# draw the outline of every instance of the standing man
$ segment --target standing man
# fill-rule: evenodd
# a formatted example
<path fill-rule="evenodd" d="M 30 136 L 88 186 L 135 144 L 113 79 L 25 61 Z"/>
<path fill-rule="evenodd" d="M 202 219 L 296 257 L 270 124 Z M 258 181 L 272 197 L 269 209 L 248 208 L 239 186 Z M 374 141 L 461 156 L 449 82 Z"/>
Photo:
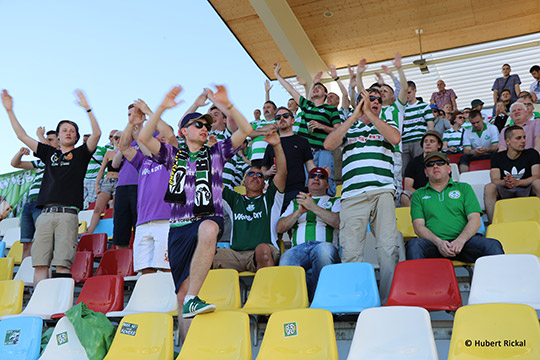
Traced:
<path fill-rule="evenodd" d="M 252 140 L 251 143 L 251 165 L 254 166 L 260 167 L 263 161 L 266 148 L 268 144 L 264 139 L 264 135 L 273 130 L 277 129 L 274 118 L 276 113 L 277 108 L 274 102 L 268 99 L 264 104 L 263 109 L 264 120 L 252 123 L 252 127 L 253 131 L 249 135 Z"/>
<path fill-rule="evenodd" d="M 459 168 L 461 173 L 469 171 L 469 165 L 471 161 L 489 159 L 493 153 L 497 150 L 499 142 L 499 133 L 497 129 L 494 125 L 484 122 L 482 115 L 479 110 L 471 110 L 470 115 L 470 120 L 472 127 L 464 131 L 463 140 L 464 154 L 459 161 Z"/>
<path fill-rule="evenodd" d="M 432 94 L 430 102 L 432 104 L 437 104 L 438 109 L 442 109 L 446 103 L 452 105 L 451 111 L 457 111 L 457 106 L 456 102 L 457 96 L 453 90 L 454 89 L 445 89 L 445 83 L 442 79 L 437 81 L 437 85 L 438 91 L 433 93 Z"/>
<path fill-rule="evenodd" d="M 532 194 L 536 196 L 540 197 L 540 156 L 536 150 L 532 148 L 526 148 L 526 135 L 524 130 L 520 126 L 512 125 L 506 129 L 504 134 L 507 150 L 496 153 L 491 159 L 491 172 L 490 170 L 491 183 L 485 185 L 484 195 L 487 215 L 490 223 L 492 222 L 495 204 L 498 199 L 504 199 L 516 197 L 528 197 Z"/>
<path fill-rule="evenodd" d="M 434 152 L 427 155 L 424 160 L 429 184 L 419 189 L 413 194 L 411 212 L 414 230 L 418 237 L 407 242 L 406 247 L 406 254 L 407 260 L 430 258 L 446 258 L 472 263 L 482 256 L 504 254 L 501 244 L 497 240 L 486 238 L 477 233 L 481 224 L 481 209 L 471 186 L 467 183 L 455 182 L 450 178 L 451 169 L 447 155 L 440 152 Z"/>
<path fill-rule="evenodd" d="M 354 112 L 344 123 L 329 135 L 325 141 L 325 148 L 330 151 L 340 146 L 346 137 L 346 144 L 343 151 L 343 168 L 342 172 L 343 184 L 340 219 L 340 239 L 342 247 L 342 262 L 364 262 L 364 250 L 366 233 L 368 222 L 377 241 L 377 254 L 381 271 L 381 279 L 380 294 L 383 303 L 387 300 L 395 267 L 398 261 L 398 234 L 395 217 L 393 167 L 393 148 L 402 140 L 397 124 L 392 120 L 383 121 L 380 117 L 382 101 L 379 91 L 372 89 L 361 91 L 361 100 Z"/>
<path fill-rule="evenodd" d="M 530 68 L 530 72 L 533 77 L 535 81 L 532 82 L 530 86 L 530 90 L 529 92 L 537 98 L 532 100 L 536 103 L 540 103 L 540 67 L 539 65 L 535 65 Z"/>
<path fill-rule="evenodd" d="M 250 125 L 244 117 L 233 105 L 230 101 L 225 87 L 220 85 L 214 95 L 215 100 L 231 112 L 238 126 L 238 130 L 232 136 L 209 147 L 205 145 L 207 141 L 213 118 L 208 114 L 191 113 L 184 116 L 179 125 L 181 134 L 186 142 L 179 148 L 161 143 L 153 137 L 158 121 L 165 110 L 173 108 L 179 104 L 176 100 L 182 89 L 180 86 L 173 87 L 165 97 L 140 134 L 139 138 L 152 154 L 157 162 L 162 163 L 171 174 L 164 201 L 172 203 L 168 244 L 169 259 L 179 304 L 182 308 L 182 316 L 179 316 L 179 328 L 183 339 L 187 333 L 189 323 L 181 321 L 185 318 L 190 318 L 200 313 L 215 311 L 215 305 L 206 303 L 197 296 L 213 261 L 217 239 L 223 227 L 222 174 L 225 162 L 232 157 L 234 150 L 238 148 L 252 130 Z"/>
<path fill-rule="evenodd" d="M 74 260 L 77 243 L 78 227 L 78 212 L 83 206 L 83 183 L 88 163 L 97 146 L 101 133 L 100 129 L 84 94 L 81 90 L 76 90 L 75 94 L 78 98 L 78 105 L 82 107 L 87 111 L 92 129 L 92 133 L 87 142 L 76 148 L 75 145 L 80 137 L 78 126 L 70 120 L 63 120 L 59 122 L 56 131 L 59 138 L 60 150 L 37 141 L 28 135 L 18 121 L 13 111 L 13 100 L 6 90 L 3 89 L 1 99 L 10 119 L 11 124 L 18 138 L 30 148 L 45 164 L 45 171 L 36 206 L 42 209 L 42 213 L 36 221 L 36 233 L 31 252 L 33 265 L 35 269 L 34 278 L 34 286 L 40 281 L 49 277 L 49 269 L 51 265 L 56 267 L 56 273 L 69 277 L 70 267 Z"/>
<path fill-rule="evenodd" d="M 510 64 L 504 64 L 502 67 L 502 71 L 503 77 L 497 78 L 494 83 L 492 87 L 494 104 L 496 104 L 499 100 L 502 90 L 506 89 L 510 90 L 511 94 L 511 101 L 512 103 L 516 101 L 520 92 L 520 88 L 521 80 L 517 74 L 510 75 L 511 69 Z"/>

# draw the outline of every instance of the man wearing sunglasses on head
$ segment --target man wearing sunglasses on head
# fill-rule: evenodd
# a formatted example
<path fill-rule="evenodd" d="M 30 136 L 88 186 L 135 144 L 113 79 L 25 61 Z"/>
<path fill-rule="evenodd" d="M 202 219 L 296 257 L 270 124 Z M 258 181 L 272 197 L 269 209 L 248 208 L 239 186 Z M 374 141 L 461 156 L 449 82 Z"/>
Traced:
<path fill-rule="evenodd" d="M 214 100 L 230 111 L 239 129 L 230 137 L 209 147 L 206 145 L 213 118 L 208 114 L 191 113 L 184 116 L 179 124 L 180 132 L 186 141 L 179 148 L 162 143 L 153 136 L 160 118 L 165 110 L 173 108 L 181 102 L 176 100 L 182 90 L 180 86 L 173 87 L 169 92 L 141 131 L 139 139 L 148 149 L 153 156 L 154 160 L 165 165 L 166 169 L 171 172 L 164 200 L 172 204 L 168 244 L 169 261 L 176 288 L 178 303 L 182 310 L 182 316 L 178 316 L 181 339 L 185 338 L 190 323 L 183 318 L 191 318 L 198 314 L 215 310 L 215 305 L 206 303 L 197 296 L 212 263 L 216 247 L 216 241 L 223 229 L 222 173 L 225 163 L 230 159 L 253 129 L 245 118 L 232 104 L 224 86 L 218 85 L 216 94 L 212 94 Z"/>
<path fill-rule="evenodd" d="M 343 184 L 340 219 L 340 240 L 342 247 L 342 261 L 347 262 L 364 262 L 364 249 L 368 222 L 377 241 L 377 253 L 381 270 L 381 280 L 380 293 L 383 304 L 386 300 L 389 292 L 394 270 L 398 260 L 398 235 L 395 217 L 393 159 L 394 147 L 402 140 L 398 126 L 392 119 L 382 120 L 380 117 L 382 100 L 379 91 L 375 89 L 362 89 L 361 100 L 352 115 L 339 127 L 326 138 L 324 145 L 327 150 L 334 150 L 344 142 L 342 175 Z"/>
<path fill-rule="evenodd" d="M 466 183 L 455 182 L 450 178 L 451 171 L 448 156 L 441 152 L 431 152 L 424 157 L 425 171 L 429 181 L 427 185 L 415 191 L 412 198 L 411 213 L 415 233 L 418 237 L 407 242 L 406 247 L 407 260 L 430 258 L 447 258 L 473 264 L 480 256 L 503 254 L 504 252 L 499 241 L 487 238 L 477 233 L 481 225 L 481 209 L 472 187 Z"/>

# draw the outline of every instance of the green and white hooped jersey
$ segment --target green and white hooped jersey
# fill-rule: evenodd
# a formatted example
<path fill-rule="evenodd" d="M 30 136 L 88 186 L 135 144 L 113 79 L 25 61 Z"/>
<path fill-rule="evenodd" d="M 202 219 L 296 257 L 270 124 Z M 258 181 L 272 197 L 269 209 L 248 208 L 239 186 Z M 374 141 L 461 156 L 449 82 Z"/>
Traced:
<path fill-rule="evenodd" d="M 381 119 L 386 121 L 387 120 L 393 120 L 396 124 L 401 135 L 403 132 L 403 124 L 405 108 L 406 105 L 404 104 L 398 99 L 391 105 L 383 106 L 381 110 Z M 401 152 L 401 146 L 402 142 L 395 146 L 395 152 Z"/>
<path fill-rule="evenodd" d="M 336 229 L 327 224 L 323 221 L 312 211 L 308 211 L 308 212 L 299 217 L 293 228 L 292 246 L 299 245 L 307 241 L 313 241 L 330 242 L 339 247 L 338 238 L 339 229 Z M 327 195 L 319 197 L 313 197 L 314 203 L 326 210 L 336 213 L 340 213 L 340 199 L 336 197 L 332 198 Z M 280 218 L 284 218 L 295 212 L 300 207 L 294 198 Z"/>
<path fill-rule="evenodd" d="M 407 143 L 420 141 L 427 130 L 427 121 L 434 121 L 434 117 L 430 108 L 427 103 L 417 101 L 417 102 L 411 105 L 406 103 L 405 114 L 403 123 L 402 138 L 402 143 Z"/>
<path fill-rule="evenodd" d="M 215 136 L 218 142 L 226 139 L 231 137 L 232 135 L 232 133 L 226 126 L 225 130 L 214 130 L 209 133 L 209 135 L 211 135 Z"/>
<path fill-rule="evenodd" d="M 250 160 L 262 160 L 264 157 L 265 151 L 268 144 L 265 140 L 263 136 L 260 136 L 253 139 L 251 146 L 251 156 Z M 264 119 L 259 121 L 251 123 L 253 130 L 257 130 L 263 127 L 268 125 L 275 124 L 275 119 L 268 121 Z"/>
<path fill-rule="evenodd" d="M 302 119 L 303 113 L 304 112 L 300 111 L 295 115 L 294 114 L 295 121 L 292 128 L 293 132 L 296 135 L 298 133 Z"/>
<path fill-rule="evenodd" d="M 394 146 L 384 138 L 372 124 L 365 124 L 361 120 L 357 120 L 346 133 L 346 143 L 343 152 L 342 176 L 343 182 L 342 199 L 346 199 L 360 194 L 367 191 L 385 189 L 394 190 L 394 176 L 393 172 L 394 164 L 393 158 Z M 385 122 L 397 130 L 399 128 L 393 120 L 385 120 Z"/>
<path fill-rule="evenodd" d="M 97 146 L 95 151 L 88 164 L 85 179 L 96 179 L 101 166 L 100 162 L 102 162 L 106 152 L 115 148 L 112 145 L 108 144 L 102 147 Z"/>
<path fill-rule="evenodd" d="M 43 179 L 45 169 L 45 165 L 41 160 L 37 160 L 35 161 L 31 161 L 31 162 L 34 167 L 36 171 L 36 172 L 34 180 L 30 186 L 28 194 L 28 200 L 35 199 L 38 197 L 41 186 Z"/>
<path fill-rule="evenodd" d="M 250 165 L 246 163 L 240 155 L 236 153 L 225 165 L 223 171 L 223 185 L 227 187 L 232 190 L 234 190 L 234 187 L 241 185 L 245 173 L 250 167 Z"/>

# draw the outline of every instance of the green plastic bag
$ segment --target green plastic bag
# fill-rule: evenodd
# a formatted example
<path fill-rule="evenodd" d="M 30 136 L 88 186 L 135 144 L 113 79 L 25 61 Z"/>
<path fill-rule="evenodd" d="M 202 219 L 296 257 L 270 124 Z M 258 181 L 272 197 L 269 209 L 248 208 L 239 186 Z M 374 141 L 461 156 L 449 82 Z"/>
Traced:
<path fill-rule="evenodd" d="M 112 342 L 114 335 L 115 328 L 103 313 L 95 312 L 87 308 L 86 304 L 81 302 L 68 310 L 65 314 L 74 326 L 76 333 L 90 360 L 101 360 L 105 357 Z"/>
<path fill-rule="evenodd" d="M 41 343 L 41 354 L 43 354 L 43 352 L 47 345 L 53 333 L 54 329 L 55 328 L 49 328 L 42 334 Z"/>

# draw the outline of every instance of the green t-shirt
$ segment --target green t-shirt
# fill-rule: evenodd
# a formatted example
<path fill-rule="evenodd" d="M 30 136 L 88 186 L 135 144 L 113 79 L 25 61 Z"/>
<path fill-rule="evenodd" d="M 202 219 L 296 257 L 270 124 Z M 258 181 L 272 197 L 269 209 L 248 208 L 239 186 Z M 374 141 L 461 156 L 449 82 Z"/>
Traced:
<path fill-rule="evenodd" d="M 232 223 L 230 244 L 232 249 L 238 251 L 254 250 L 259 244 L 264 243 L 272 244 L 277 247 L 277 223 L 279 219 L 284 198 L 284 193 L 280 193 L 272 181 L 263 195 L 251 198 L 237 193 L 225 187 L 223 190 L 223 199 L 227 206 L 223 209 L 229 213 Z"/>
<path fill-rule="evenodd" d="M 467 216 L 478 211 L 481 215 L 482 211 L 472 187 L 466 183 L 454 182 L 451 178 L 448 184 L 440 193 L 430 186 L 429 184 L 415 191 L 412 198 L 411 205 L 411 216 L 413 221 L 416 219 L 424 219 L 427 228 L 442 240 L 452 240 L 456 239 L 465 227 L 468 221 Z"/>
<path fill-rule="evenodd" d="M 323 104 L 319 106 L 301 96 L 300 98 L 299 105 L 302 111 L 302 120 L 299 127 L 298 135 L 307 139 L 311 147 L 322 149 L 324 146 L 324 142 L 328 134 L 324 131 L 320 129 L 314 129 L 311 133 L 308 127 L 308 123 L 311 121 L 316 121 L 326 126 L 331 127 L 337 124 L 341 124 L 342 120 L 336 107 L 327 104 Z"/>

